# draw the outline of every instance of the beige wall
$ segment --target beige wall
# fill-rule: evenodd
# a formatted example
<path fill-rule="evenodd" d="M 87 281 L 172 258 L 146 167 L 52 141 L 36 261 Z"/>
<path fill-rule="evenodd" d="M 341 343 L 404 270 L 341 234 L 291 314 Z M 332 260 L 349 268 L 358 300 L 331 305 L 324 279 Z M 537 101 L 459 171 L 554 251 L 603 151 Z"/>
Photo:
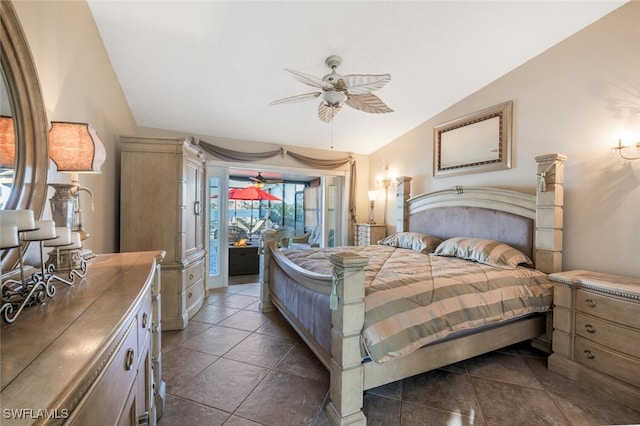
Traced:
<path fill-rule="evenodd" d="M 640 2 L 631 2 L 434 117 L 371 155 L 370 160 L 370 183 L 387 166 L 399 174 L 413 177 L 413 194 L 461 185 L 497 186 L 534 193 L 536 155 L 558 152 L 569 156 L 565 168 L 564 255 L 564 269 L 588 269 L 640 277 L 640 160 L 629 162 L 613 156 L 611 150 L 621 129 L 635 130 L 635 142 L 640 141 L 640 77 Z M 513 99 L 513 168 L 509 170 L 435 179 L 432 175 L 433 126 L 503 102 Z M 388 223 L 395 224 L 395 209 L 389 209 Z M 390 193 L 390 202 L 396 201 Z"/>
<path fill-rule="evenodd" d="M 94 195 L 95 212 L 91 211 L 89 198 L 83 191 L 81 195 L 84 225 L 91 235 L 84 245 L 99 253 L 117 251 L 119 228 L 119 134 L 135 132 L 135 123 L 110 62 L 88 6 L 85 2 L 37 1 L 19 1 L 13 3 L 28 41 L 38 73 L 47 114 L 49 121 L 70 121 L 91 123 L 96 130 L 106 149 L 107 157 L 100 174 L 80 176 L 81 185 L 90 189 Z M 69 182 L 70 176 L 56 172 L 54 164 L 49 173 L 48 182 Z M 50 217 L 48 206 L 44 217 Z M 50 188 L 49 197 L 54 192 Z"/>

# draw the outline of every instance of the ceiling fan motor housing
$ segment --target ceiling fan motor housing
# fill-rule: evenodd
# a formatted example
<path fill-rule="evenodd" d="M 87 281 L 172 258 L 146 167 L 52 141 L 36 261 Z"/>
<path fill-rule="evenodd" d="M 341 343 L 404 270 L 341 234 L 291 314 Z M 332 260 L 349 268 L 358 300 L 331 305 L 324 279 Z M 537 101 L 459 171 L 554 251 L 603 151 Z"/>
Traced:
<path fill-rule="evenodd" d="M 322 97 L 325 103 L 330 107 L 335 107 L 340 105 L 345 102 L 347 98 L 346 94 L 341 91 L 335 90 L 327 90 L 329 91 L 324 91 Z"/>

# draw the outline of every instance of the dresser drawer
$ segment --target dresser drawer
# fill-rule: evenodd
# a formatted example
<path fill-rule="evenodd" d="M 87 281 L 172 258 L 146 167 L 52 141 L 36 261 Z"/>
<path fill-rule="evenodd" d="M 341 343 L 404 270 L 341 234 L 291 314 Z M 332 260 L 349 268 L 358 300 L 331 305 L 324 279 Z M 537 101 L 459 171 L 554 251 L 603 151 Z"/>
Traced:
<path fill-rule="evenodd" d="M 574 347 L 574 359 L 579 363 L 591 369 L 597 370 L 616 378 L 636 386 L 640 386 L 640 361 L 618 353 L 610 351 L 603 347 L 580 337 L 576 337 Z"/>
<path fill-rule="evenodd" d="M 640 331 L 635 330 L 620 326 L 580 313 L 576 313 L 576 334 L 597 343 L 620 352 L 640 358 Z"/>
<path fill-rule="evenodd" d="M 203 280 L 198 281 L 191 286 L 186 289 L 185 294 L 185 302 L 188 318 L 192 318 L 197 312 L 200 308 L 204 299 L 204 284 Z"/>
<path fill-rule="evenodd" d="M 124 398 L 129 392 L 136 378 L 139 357 L 137 339 L 137 319 L 130 323 L 126 335 L 109 363 L 94 383 L 94 387 L 90 389 L 87 397 L 78 406 L 74 412 L 78 415 L 69 420 L 69 425 L 80 426 L 95 424 L 97 418 L 103 424 L 115 424 L 124 408 Z"/>
<path fill-rule="evenodd" d="M 137 330 L 138 352 L 140 353 L 147 344 L 147 340 L 150 335 L 152 326 L 151 322 L 153 317 L 152 306 L 152 296 L 150 290 L 145 296 L 137 315 Z"/>
<path fill-rule="evenodd" d="M 577 311 L 586 313 L 595 316 L 626 325 L 632 328 L 640 328 L 640 315 L 638 315 L 638 304 L 633 302 L 619 299 L 611 296 L 599 294 L 581 289 L 576 290 L 576 302 L 575 306 Z"/>
<path fill-rule="evenodd" d="M 190 266 L 184 270 L 185 278 L 185 287 L 187 288 L 191 286 L 196 282 L 202 279 L 204 275 L 204 261 L 200 261 L 195 264 Z"/>

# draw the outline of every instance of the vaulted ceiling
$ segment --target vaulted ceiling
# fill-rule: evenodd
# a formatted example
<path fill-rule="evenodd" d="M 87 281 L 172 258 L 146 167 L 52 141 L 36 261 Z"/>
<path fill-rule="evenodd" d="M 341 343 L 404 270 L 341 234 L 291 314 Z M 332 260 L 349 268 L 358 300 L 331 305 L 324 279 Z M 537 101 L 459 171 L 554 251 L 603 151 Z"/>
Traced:
<path fill-rule="evenodd" d="M 333 145 L 335 150 L 367 154 L 386 144 L 622 5 L 625 1 L 274 1 L 118 1 L 88 0 L 89 5 L 114 68 L 137 124 L 141 126 L 223 138 L 328 149 Z M 395 111 L 388 114 L 370 114 L 344 107 L 330 125 L 317 118 L 318 99 L 297 103 L 269 106 L 276 99 L 315 91 L 296 80 L 284 68 L 292 69 L 321 78 L 330 71 L 324 60 L 334 53 L 342 57 L 339 74 L 391 74 L 391 81 L 375 93 Z"/>

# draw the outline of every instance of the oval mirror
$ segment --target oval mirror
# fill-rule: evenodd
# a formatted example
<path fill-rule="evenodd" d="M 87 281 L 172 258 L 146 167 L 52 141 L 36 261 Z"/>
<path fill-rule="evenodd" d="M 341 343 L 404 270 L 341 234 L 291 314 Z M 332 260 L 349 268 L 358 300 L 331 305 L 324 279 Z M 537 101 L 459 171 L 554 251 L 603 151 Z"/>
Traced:
<path fill-rule="evenodd" d="M 30 50 L 16 13 L 11 2 L 3 0 L 0 4 L 0 64 L 6 81 L 7 99 L 9 105 L 1 107 L 11 111 L 15 140 L 15 156 L 12 183 L 3 209 L 32 209 L 36 217 L 40 217 L 46 198 L 46 183 L 48 166 L 47 121 L 43 100 L 37 74 Z M 18 249 L 2 250 L 0 265 L 3 273 L 15 266 L 18 260 Z"/>

